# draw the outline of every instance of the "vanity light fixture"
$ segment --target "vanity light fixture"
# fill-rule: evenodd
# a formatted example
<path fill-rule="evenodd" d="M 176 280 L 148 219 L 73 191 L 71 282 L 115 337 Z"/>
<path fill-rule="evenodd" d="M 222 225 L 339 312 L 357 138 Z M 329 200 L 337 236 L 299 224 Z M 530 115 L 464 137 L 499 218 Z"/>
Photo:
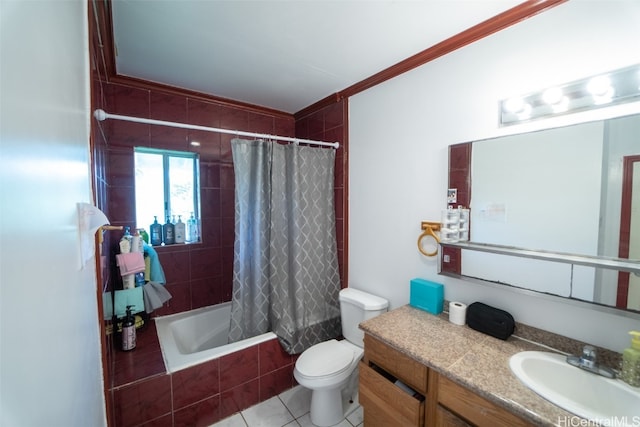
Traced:
<path fill-rule="evenodd" d="M 617 104 L 635 101 L 640 101 L 640 65 L 632 66 L 575 81 L 559 86 L 549 88 L 523 96 L 514 97 L 500 101 L 500 125 L 508 125 L 543 118 L 604 107 Z"/>

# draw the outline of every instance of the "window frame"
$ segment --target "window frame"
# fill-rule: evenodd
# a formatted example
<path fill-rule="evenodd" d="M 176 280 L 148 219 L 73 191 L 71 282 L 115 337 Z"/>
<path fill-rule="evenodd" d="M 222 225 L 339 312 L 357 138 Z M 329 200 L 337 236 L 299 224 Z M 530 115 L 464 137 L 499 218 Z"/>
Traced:
<path fill-rule="evenodd" d="M 179 158 L 192 159 L 193 163 L 193 213 L 195 218 L 199 221 L 200 213 L 200 185 L 199 154 L 195 152 L 145 147 L 134 147 L 134 194 L 136 185 L 135 160 L 136 153 L 162 155 L 163 196 L 164 216 L 161 220 L 164 222 L 166 218 L 170 218 L 171 209 L 170 190 L 171 186 L 170 171 L 170 158 Z M 136 227 L 139 227 L 137 213 L 137 200 L 134 195 L 136 214 L 135 217 Z M 189 218 L 187 217 L 182 219 L 185 223 Z"/>

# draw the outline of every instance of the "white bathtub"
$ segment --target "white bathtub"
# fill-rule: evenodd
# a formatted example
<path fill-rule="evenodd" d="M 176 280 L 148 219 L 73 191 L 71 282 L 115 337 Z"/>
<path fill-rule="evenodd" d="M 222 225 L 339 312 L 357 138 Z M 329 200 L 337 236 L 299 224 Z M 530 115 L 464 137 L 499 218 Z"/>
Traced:
<path fill-rule="evenodd" d="M 276 339 L 276 335 L 271 332 L 231 344 L 227 344 L 227 339 L 230 320 L 231 302 L 220 304 L 180 313 L 155 318 L 157 332 L 166 368 L 170 373 L 211 360 L 272 339 Z"/>

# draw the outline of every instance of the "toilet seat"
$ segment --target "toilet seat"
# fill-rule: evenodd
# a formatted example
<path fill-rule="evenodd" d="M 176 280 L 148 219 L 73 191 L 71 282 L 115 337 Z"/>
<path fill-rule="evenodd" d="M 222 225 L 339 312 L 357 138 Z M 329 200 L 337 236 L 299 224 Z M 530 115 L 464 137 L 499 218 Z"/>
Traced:
<path fill-rule="evenodd" d="M 333 339 L 315 345 L 303 352 L 296 362 L 296 368 L 300 374 L 308 378 L 320 378 L 338 375 L 348 369 L 352 364 L 354 357 L 354 352 L 346 346 L 341 345 L 337 340 Z"/>

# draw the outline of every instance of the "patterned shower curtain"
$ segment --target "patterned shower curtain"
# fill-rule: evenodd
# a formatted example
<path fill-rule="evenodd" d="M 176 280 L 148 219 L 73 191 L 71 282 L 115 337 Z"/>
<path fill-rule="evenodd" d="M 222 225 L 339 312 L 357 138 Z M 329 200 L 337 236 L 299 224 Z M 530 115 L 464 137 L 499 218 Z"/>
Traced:
<path fill-rule="evenodd" d="M 335 233 L 334 184 L 335 150 L 295 145 L 282 145 L 271 142 L 234 139 L 232 143 L 236 194 L 233 292 L 229 341 L 236 341 L 270 331 L 274 332 L 287 352 L 297 354 L 315 344 L 341 335 L 338 296 L 340 286 Z"/>

